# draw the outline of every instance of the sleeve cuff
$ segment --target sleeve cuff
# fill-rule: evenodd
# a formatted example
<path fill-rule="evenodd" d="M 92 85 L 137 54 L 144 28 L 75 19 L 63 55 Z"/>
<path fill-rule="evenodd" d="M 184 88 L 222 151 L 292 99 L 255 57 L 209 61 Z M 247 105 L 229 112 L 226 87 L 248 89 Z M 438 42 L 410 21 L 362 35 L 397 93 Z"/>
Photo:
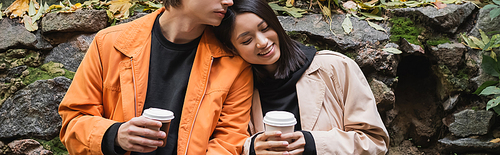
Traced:
<path fill-rule="evenodd" d="M 250 146 L 249 151 L 249 155 L 256 155 L 254 147 L 254 143 L 257 136 L 263 132 L 261 132 L 256 134 L 252 137 Z"/>
<path fill-rule="evenodd" d="M 310 132 L 308 131 L 300 131 L 303 133 L 305 141 L 306 141 L 306 143 L 304 147 L 304 151 L 303 154 L 312 155 L 317 155 L 316 147 L 315 143 L 314 138 Z"/>
<path fill-rule="evenodd" d="M 115 140 L 119 127 L 124 123 L 114 123 L 113 125 L 108 128 L 103 137 L 101 148 L 102 151 L 104 155 L 121 155 L 126 153 L 128 151 L 126 151 L 119 146 L 115 145 Z"/>

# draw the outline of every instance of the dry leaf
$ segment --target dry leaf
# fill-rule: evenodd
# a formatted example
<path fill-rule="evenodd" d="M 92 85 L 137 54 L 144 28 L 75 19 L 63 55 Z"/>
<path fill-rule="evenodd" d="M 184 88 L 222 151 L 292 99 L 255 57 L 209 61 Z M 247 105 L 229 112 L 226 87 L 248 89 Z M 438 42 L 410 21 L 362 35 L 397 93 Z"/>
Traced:
<path fill-rule="evenodd" d="M 37 24 L 36 22 L 32 22 L 31 16 L 30 18 L 28 15 L 24 15 L 23 19 L 25 27 L 27 30 L 32 32 L 33 31 L 37 30 L 38 28 Z"/>
<path fill-rule="evenodd" d="M 437 0 L 434 2 L 433 3 L 436 7 L 437 9 L 441 9 L 446 7 L 447 5 L 446 4 L 441 2 L 442 1 Z"/>
<path fill-rule="evenodd" d="M 497 138 L 490 141 L 492 143 L 499 143 L 500 142 L 500 138 Z"/>
<path fill-rule="evenodd" d="M 16 0 L 5 10 L 5 14 L 11 18 L 21 17 L 29 10 L 29 6 L 30 0 Z M 38 4 L 37 2 L 33 0 L 34 5 L 38 6 Z"/>
<path fill-rule="evenodd" d="M 132 5 L 133 4 L 129 3 L 129 0 L 113 0 L 108 3 L 109 5 L 109 10 L 113 13 L 115 18 L 119 18 L 123 19 L 128 18 L 129 14 L 129 9 Z"/>
<path fill-rule="evenodd" d="M 0 3 L 0 19 L 2 19 L 3 13 L 1 10 L 2 6 L 2 3 Z"/>
<path fill-rule="evenodd" d="M 287 0 L 286 2 L 286 6 L 289 7 L 293 7 L 294 3 L 295 0 Z"/>
<path fill-rule="evenodd" d="M 351 9 L 355 9 L 357 6 L 357 4 L 355 2 L 351 1 L 346 1 L 348 2 L 343 3 L 343 7 L 349 10 Z"/>

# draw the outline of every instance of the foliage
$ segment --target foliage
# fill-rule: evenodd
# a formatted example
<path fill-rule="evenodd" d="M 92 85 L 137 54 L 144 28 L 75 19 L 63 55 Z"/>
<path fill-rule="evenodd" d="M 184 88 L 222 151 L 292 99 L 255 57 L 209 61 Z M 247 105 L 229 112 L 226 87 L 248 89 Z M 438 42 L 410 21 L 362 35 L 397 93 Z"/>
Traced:
<path fill-rule="evenodd" d="M 392 42 L 399 42 L 400 38 L 405 38 L 409 42 L 413 44 L 420 45 L 421 45 L 420 41 L 418 40 L 418 36 L 423 30 L 423 28 L 417 27 L 411 19 L 403 17 L 394 17 L 389 20 L 393 25 L 391 29 L 391 34 L 390 38 Z"/>
<path fill-rule="evenodd" d="M 291 7 L 288 6 L 288 5 L 284 7 L 277 4 L 278 3 L 271 2 L 267 4 L 274 10 L 278 11 L 282 11 L 296 18 L 299 18 L 303 16 L 301 15 L 307 11 L 299 8 Z"/>
<path fill-rule="evenodd" d="M 37 141 L 44 147 L 44 149 L 52 151 L 54 155 L 67 155 L 69 154 L 67 150 L 60 140 L 60 138 L 59 137 L 55 137 L 54 139 L 48 141 L 39 139 L 34 139 Z"/>
<path fill-rule="evenodd" d="M 46 2 L 42 4 L 42 0 L 38 3 L 34 0 L 17 0 L 11 4 L 5 11 L 0 13 L 0 20 L 4 14 L 11 18 L 23 18 L 22 22 L 25 24 L 26 29 L 30 31 L 34 31 L 38 29 L 37 21 L 46 13 L 72 13 L 80 9 L 89 9 L 106 10 L 109 18 L 109 22 L 113 23 L 117 21 L 117 20 L 126 19 L 133 15 L 136 12 L 152 12 L 164 6 L 155 0 L 113 0 L 109 1 L 91 0 L 86 1 L 82 4 L 79 3 L 73 4 L 69 0 L 65 0 L 56 4 L 49 6 Z"/>
<path fill-rule="evenodd" d="M 488 9 L 492 8 L 494 9 L 490 10 L 489 14 L 491 21 L 495 18 L 499 16 L 500 14 L 500 0 L 493 0 L 494 4 L 489 4 L 483 7 L 483 9 Z"/>
<path fill-rule="evenodd" d="M 500 90 L 499 86 L 500 82 L 500 78 L 498 81 L 487 81 L 482 84 L 473 94 L 477 94 L 487 96 L 493 95 L 493 99 L 489 100 L 486 107 L 486 110 L 493 109 L 496 113 L 500 115 Z M 481 63 L 481 67 L 486 74 L 499 78 L 500 76 L 500 60 L 499 62 L 500 55 L 499 55 L 493 51 L 488 55 L 484 55 Z M 492 50 L 489 48 L 496 48 L 500 47 L 500 34 L 498 34 L 493 36 L 491 40 L 488 40 L 487 44 L 483 46 L 482 50 Z M 483 34 L 485 32 L 479 31 Z M 487 35 L 482 36 L 482 37 L 486 36 Z M 464 40 L 466 40 L 465 38 L 464 36 Z"/>
<path fill-rule="evenodd" d="M 489 51 L 495 48 L 496 48 L 500 47 L 500 34 L 493 35 L 490 39 L 481 29 L 478 29 L 481 35 L 481 40 L 473 36 L 466 36 L 465 33 L 462 33 L 461 36 L 465 43 L 463 41 L 462 43 L 474 49 L 480 49 L 484 51 Z"/>

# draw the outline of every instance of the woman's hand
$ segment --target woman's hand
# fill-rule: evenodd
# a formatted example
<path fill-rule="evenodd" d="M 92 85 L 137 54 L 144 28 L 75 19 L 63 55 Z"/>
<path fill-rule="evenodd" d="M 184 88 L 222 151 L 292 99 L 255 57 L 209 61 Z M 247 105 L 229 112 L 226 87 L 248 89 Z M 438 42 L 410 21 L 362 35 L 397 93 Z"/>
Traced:
<path fill-rule="evenodd" d="M 288 154 L 287 149 L 288 143 L 286 140 L 278 141 L 276 140 L 280 140 L 280 136 L 283 134 L 279 131 L 268 131 L 270 132 L 265 132 L 256 136 L 254 143 L 254 148 L 256 155 L 284 155 Z M 278 151 L 278 150 L 282 150 L 283 151 Z"/>
<path fill-rule="evenodd" d="M 297 132 L 282 134 L 281 136 L 281 140 L 290 141 L 292 141 L 293 142 L 286 147 L 286 148 L 289 154 L 294 155 L 300 155 L 303 153 L 306 142 L 303 134 L 301 131 L 295 131 Z"/>

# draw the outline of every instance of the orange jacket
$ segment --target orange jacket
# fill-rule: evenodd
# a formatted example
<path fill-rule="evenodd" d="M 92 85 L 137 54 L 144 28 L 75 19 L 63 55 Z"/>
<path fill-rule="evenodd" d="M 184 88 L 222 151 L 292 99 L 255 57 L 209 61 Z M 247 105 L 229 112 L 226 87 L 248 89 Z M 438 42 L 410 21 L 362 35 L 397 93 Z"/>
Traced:
<path fill-rule="evenodd" d="M 61 140 L 71 154 L 101 154 L 101 144 L 104 133 L 113 123 L 124 122 L 141 115 L 145 101 L 150 58 L 151 32 L 154 21 L 158 14 L 164 11 L 164 8 L 129 23 L 110 27 L 99 32 L 95 37 L 85 57 L 82 62 L 66 95 L 60 105 L 59 112 L 63 121 L 60 136 Z M 214 36 L 210 28 L 206 28 L 198 47 L 187 88 L 182 114 L 179 126 L 177 154 L 241 154 L 243 144 L 248 135 L 247 131 L 253 86 L 251 67 L 240 57 L 224 51 L 221 44 Z"/>

